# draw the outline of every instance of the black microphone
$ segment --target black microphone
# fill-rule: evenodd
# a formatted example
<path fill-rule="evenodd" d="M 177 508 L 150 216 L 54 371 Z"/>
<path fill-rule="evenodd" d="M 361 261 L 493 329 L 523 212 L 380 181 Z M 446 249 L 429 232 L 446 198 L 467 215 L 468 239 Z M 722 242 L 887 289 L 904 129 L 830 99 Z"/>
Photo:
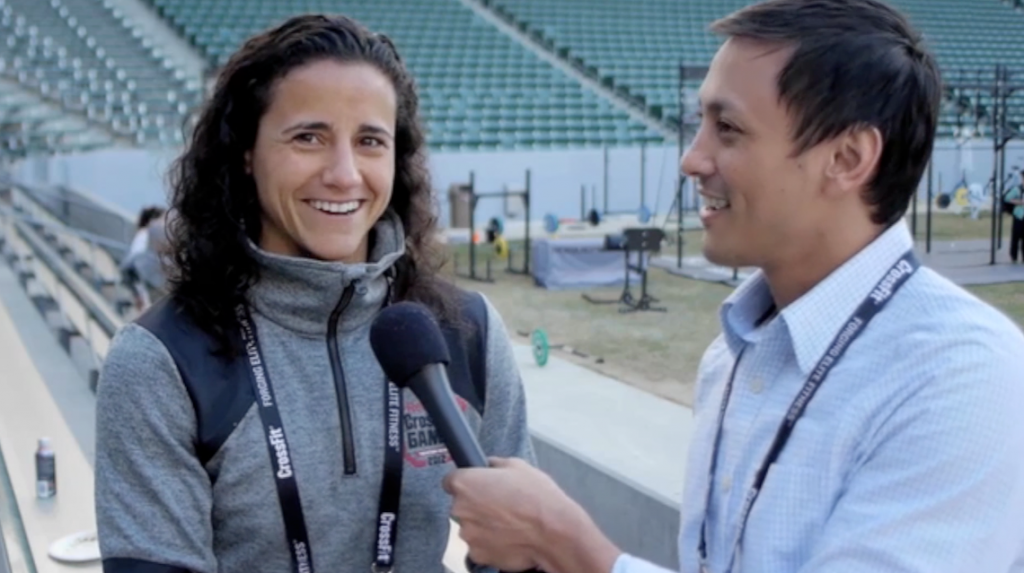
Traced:
<path fill-rule="evenodd" d="M 447 344 L 433 315 L 422 305 L 409 302 L 400 302 L 387 307 L 375 318 L 370 331 L 370 344 L 377 359 L 388 378 L 401 388 L 409 388 L 424 406 L 451 455 L 457 467 L 489 467 L 486 456 L 456 404 L 447 375 L 446 367 L 450 360 Z M 537 569 L 530 569 L 521 573 L 543 573 Z"/>
<path fill-rule="evenodd" d="M 370 344 L 377 359 L 388 378 L 400 388 L 409 388 L 424 406 L 457 467 L 489 467 L 486 456 L 457 405 L 449 383 L 446 367 L 450 360 L 447 344 L 433 315 L 422 305 L 409 302 L 400 302 L 387 307 L 375 318 L 370 330 Z"/>

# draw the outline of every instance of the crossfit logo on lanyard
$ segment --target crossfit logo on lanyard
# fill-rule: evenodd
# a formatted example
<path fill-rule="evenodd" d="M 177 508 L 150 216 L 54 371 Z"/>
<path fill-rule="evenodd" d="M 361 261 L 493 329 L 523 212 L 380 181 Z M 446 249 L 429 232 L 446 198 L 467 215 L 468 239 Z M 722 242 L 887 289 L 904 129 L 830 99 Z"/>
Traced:
<path fill-rule="evenodd" d="M 904 277 L 915 272 L 916 266 L 906 259 L 901 259 L 886 275 L 871 293 L 870 298 L 874 301 L 876 305 L 881 305 L 891 297 L 894 291 L 894 286 Z"/>
<path fill-rule="evenodd" d="M 276 474 L 279 479 L 286 479 L 292 477 L 293 473 L 289 456 L 287 443 L 284 437 L 283 429 L 270 426 L 269 430 L 268 439 L 269 443 L 275 449 L 278 468 Z"/>
<path fill-rule="evenodd" d="M 395 514 L 386 511 L 379 516 L 378 535 L 378 551 L 377 558 L 378 562 L 393 562 L 393 556 L 394 548 L 391 542 L 391 537 L 393 528 L 393 524 L 396 518 Z"/>

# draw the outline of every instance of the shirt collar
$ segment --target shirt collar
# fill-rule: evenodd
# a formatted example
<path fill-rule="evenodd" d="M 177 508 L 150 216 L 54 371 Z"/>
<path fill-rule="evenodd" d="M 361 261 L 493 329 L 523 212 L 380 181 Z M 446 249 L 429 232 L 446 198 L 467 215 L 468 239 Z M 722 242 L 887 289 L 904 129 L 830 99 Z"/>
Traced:
<path fill-rule="evenodd" d="M 801 297 L 783 309 L 780 314 L 788 330 L 800 370 L 809 375 L 838 332 L 892 264 L 914 246 L 906 222 L 901 220 L 886 231 Z M 735 353 L 745 344 L 756 341 L 757 323 L 771 307 L 772 301 L 770 290 L 762 272 L 756 271 L 727 298 L 720 312 L 720 318 L 727 343 Z"/>
<path fill-rule="evenodd" d="M 771 293 L 762 271 L 757 269 L 749 278 L 739 285 L 735 291 L 726 299 L 720 310 L 719 315 L 726 341 L 734 354 L 738 354 L 741 348 L 746 344 L 756 342 L 758 322 L 771 308 L 773 304 Z"/>

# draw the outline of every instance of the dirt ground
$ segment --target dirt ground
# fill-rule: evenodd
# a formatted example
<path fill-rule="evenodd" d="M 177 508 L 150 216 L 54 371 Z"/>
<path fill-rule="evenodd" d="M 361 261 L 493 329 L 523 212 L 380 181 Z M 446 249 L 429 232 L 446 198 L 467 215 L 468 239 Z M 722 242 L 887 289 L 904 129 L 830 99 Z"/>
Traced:
<path fill-rule="evenodd" d="M 658 269 L 649 270 L 648 292 L 659 300 L 657 306 L 666 307 L 666 312 L 619 313 L 619 305 L 593 305 L 584 300 L 582 294 L 604 299 L 617 299 L 622 291 L 621 287 L 598 289 L 554 291 L 536 287 L 531 277 L 506 273 L 502 262 L 494 261 L 494 283 L 485 283 L 456 277 L 460 285 L 484 293 L 500 311 L 513 338 L 528 344 L 530 332 L 538 328 L 544 329 L 551 344 L 566 347 L 552 350 L 553 354 L 678 403 L 691 405 L 695 375 L 704 350 L 720 331 L 717 312 L 720 304 L 732 289 L 727 286 L 678 277 Z M 989 237 L 990 219 L 975 221 L 955 215 L 936 214 L 933 223 L 934 241 Z M 1024 283 L 968 288 L 1003 311 L 1024 326 Z M 700 247 L 700 231 L 686 233 L 687 254 L 696 254 Z M 463 248 L 456 251 L 465 271 L 466 254 Z M 923 215 L 918 227 L 918 238 L 923 240 Z M 634 285 L 633 294 L 639 296 L 639 287 Z M 578 356 L 573 349 L 587 356 Z"/>

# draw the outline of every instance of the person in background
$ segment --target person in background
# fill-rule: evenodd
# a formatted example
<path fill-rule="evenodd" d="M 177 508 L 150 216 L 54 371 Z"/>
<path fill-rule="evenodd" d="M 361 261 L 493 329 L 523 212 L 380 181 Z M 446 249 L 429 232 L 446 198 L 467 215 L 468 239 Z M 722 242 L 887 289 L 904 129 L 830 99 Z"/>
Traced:
<path fill-rule="evenodd" d="M 1011 236 L 1010 240 L 1009 251 L 1011 262 L 1016 263 L 1020 260 L 1024 260 L 1024 193 L 1022 193 L 1024 182 L 1024 172 L 1021 172 L 1021 183 L 1013 186 L 1006 193 L 1003 198 L 1003 201 L 1010 204 L 1011 225 Z"/>
<path fill-rule="evenodd" d="M 117 334 L 103 365 L 97 392 L 96 512 L 104 572 L 303 572 L 364 573 L 371 569 L 441 573 L 449 535 L 450 498 L 441 490 L 441 480 L 454 464 L 417 397 L 388 382 L 369 344 L 369 328 L 381 308 L 399 300 L 419 303 L 431 311 L 443 329 L 452 358 L 447 370 L 459 405 L 487 454 L 533 461 L 522 382 L 502 318 L 482 295 L 458 289 L 439 275 L 442 261 L 415 84 L 391 40 L 343 16 L 298 16 L 246 41 L 225 65 L 182 156 L 172 169 L 171 273 L 169 294 Z"/>
<path fill-rule="evenodd" d="M 126 255 L 119 266 L 126 284 L 132 291 L 137 312 L 141 312 L 150 306 L 151 302 L 165 295 L 166 281 L 165 269 L 167 240 L 165 226 L 165 209 L 159 206 L 152 206 L 141 209 L 137 223 L 137 229 Z"/>
<path fill-rule="evenodd" d="M 711 29 L 725 37 L 700 90 L 701 126 L 682 159 L 681 170 L 700 185 L 705 258 L 719 266 L 759 268 L 720 307 L 723 332 L 708 348 L 700 365 L 694 404 L 695 428 L 686 465 L 678 552 L 680 572 L 693 573 L 1019 573 L 1024 571 L 1024 394 L 1024 334 L 1007 316 L 918 262 L 904 216 L 932 153 L 942 93 L 937 63 L 903 15 L 879 0 L 766 0 L 716 21 Z M 618 549 L 575 502 L 543 473 L 516 461 L 495 459 L 493 468 L 459 469 L 444 481 L 473 560 L 510 570 L 538 566 L 547 573 L 656 573 L 664 570 Z"/>

